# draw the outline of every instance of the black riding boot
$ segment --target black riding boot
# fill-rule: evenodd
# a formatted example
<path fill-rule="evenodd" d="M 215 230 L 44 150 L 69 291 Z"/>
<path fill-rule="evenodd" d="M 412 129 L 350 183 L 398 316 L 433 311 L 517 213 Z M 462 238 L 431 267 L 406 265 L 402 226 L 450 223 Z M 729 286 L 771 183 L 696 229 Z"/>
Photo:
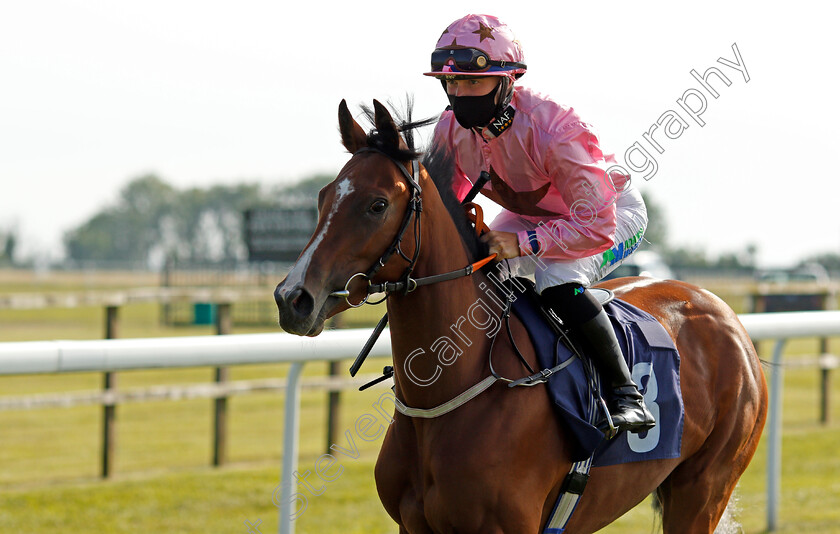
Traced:
<path fill-rule="evenodd" d="M 619 430 L 626 430 L 636 433 L 651 429 L 655 426 L 655 419 L 646 407 L 637 386 L 633 381 L 608 316 L 596 298 L 580 284 L 569 283 L 547 288 L 540 294 L 544 304 L 548 306 L 562 319 L 564 323 L 575 331 L 581 333 L 590 346 L 589 355 L 603 377 L 609 382 L 613 392 L 613 400 L 609 409 L 614 426 Z"/>
<path fill-rule="evenodd" d="M 606 312 L 602 309 L 595 317 L 580 325 L 578 329 L 594 349 L 590 356 L 603 376 L 609 381 L 613 391 L 613 400 L 609 407 L 611 417 L 614 425 L 619 431 L 624 430 L 636 433 L 649 430 L 655 426 L 655 419 L 646 406 L 642 396 L 633 380 Z"/>

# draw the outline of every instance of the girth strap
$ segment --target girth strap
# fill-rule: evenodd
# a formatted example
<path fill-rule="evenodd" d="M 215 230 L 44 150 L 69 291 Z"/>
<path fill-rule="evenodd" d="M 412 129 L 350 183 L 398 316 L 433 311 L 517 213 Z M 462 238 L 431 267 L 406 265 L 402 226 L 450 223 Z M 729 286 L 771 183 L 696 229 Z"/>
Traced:
<path fill-rule="evenodd" d="M 593 457 L 574 463 L 569 472 L 561 487 L 560 494 L 550 517 L 542 534 L 560 534 L 564 532 L 565 528 L 573 513 L 582 495 L 589 477 L 589 473 L 593 458 Z"/>

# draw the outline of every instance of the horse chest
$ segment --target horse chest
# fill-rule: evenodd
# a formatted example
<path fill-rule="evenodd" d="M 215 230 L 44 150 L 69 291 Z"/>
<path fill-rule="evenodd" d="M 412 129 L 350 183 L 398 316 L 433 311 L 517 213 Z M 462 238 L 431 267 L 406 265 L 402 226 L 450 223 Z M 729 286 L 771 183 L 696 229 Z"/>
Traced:
<path fill-rule="evenodd" d="M 485 527 L 511 521 L 518 526 L 509 532 L 533 532 L 531 527 L 519 530 L 523 522 L 533 521 L 533 513 L 528 513 L 534 502 L 540 502 L 555 482 L 552 477 L 534 471 L 534 457 L 495 439 L 480 429 L 459 431 L 450 427 L 441 431 L 419 432 L 410 421 L 407 425 L 394 424 L 380 454 L 379 464 L 390 466 L 386 474 L 377 469 L 377 481 L 382 499 L 390 514 L 411 532 L 486 532 Z M 504 497 L 511 488 L 517 488 L 517 499 Z M 533 482 L 526 487 L 522 487 L 519 480 L 523 476 Z"/>

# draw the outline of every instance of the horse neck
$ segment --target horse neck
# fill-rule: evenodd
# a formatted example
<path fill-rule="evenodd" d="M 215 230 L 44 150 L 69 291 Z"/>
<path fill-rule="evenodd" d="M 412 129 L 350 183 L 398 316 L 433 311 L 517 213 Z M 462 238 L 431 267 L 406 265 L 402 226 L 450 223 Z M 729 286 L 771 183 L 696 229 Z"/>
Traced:
<path fill-rule="evenodd" d="M 450 399 L 487 376 L 486 368 L 489 339 L 485 331 L 475 328 L 474 323 L 482 321 L 489 316 L 475 307 L 484 307 L 498 317 L 499 310 L 482 291 L 479 285 L 487 279 L 482 273 L 441 283 L 422 286 L 408 295 L 394 295 L 387 301 L 394 359 L 395 377 L 398 393 L 408 405 L 418 407 L 432 407 Z M 469 257 L 454 223 L 437 195 L 426 195 L 424 190 L 424 201 L 421 249 L 413 276 L 417 278 L 447 272 L 464 267 L 474 261 Z M 429 202 L 426 196 L 437 197 L 435 201 Z"/>

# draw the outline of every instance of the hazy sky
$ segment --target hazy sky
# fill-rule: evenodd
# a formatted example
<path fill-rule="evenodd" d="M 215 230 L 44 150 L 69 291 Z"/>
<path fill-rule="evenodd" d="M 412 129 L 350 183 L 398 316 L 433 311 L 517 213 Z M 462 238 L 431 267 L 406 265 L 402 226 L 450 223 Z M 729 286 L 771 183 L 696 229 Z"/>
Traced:
<path fill-rule="evenodd" d="M 336 173 L 347 159 L 337 135 L 337 105 L 345 97 L 353 108 L 372 99 L 401 101 L 407 92 L 415 96 L 417 116 L 437 115 L 447 103 L 438 81 L 422 76 L 438 36 L 448 23 L 471 11 L 495 14 L 508 23 L 522 43 L 530 71 L 520 82 L 575 108 L 600 134 L 603 147 L 621 160 L 636 141 L 654 156 L 659 169 L 649 181 L 636 172 L 632 179 L 666 209 L 671 244 L 705 247 L 711 253 L 742 250 L 748 242 L 757 244 L 762 264 L 786 265 L 805 255 L 840 250 L 840 218 L 835 206 L 840 184 L 831 156 L 840 147 L 838 89 L 836 12 L 822 11 L 831 3 L 705 2 L 700 4 L 604 2 L 544 3 L 540 9 L 523 2 L 378 2 L 180 1 L 106 2 L 49 0 L 40 2 L 3 2 L 0 16 L 0 229 L 17 226 L 25 248 L 59 254 L 61 234 L 113 201 L 122 185 L 145 172 L 154 172 L 178 187 L 249 181 L 277 184 L 318 172 Z M 675 140 L 653 133 L 664 153 L 658 154 L 642 135 L 670 109 L 689 124 Z M 690 89 L 699 90 L 707 101 L 701 127 L 676 102 Z M 715 100 L 690 73 L 715 66 L 730 79 L 730 87 L 712 76 Z M 717 60 L 736 61 L 732 43 L 736 43 L 749 77 Z M 698 96 L 688 96 L 687 106 L 699 106 Z"/>

